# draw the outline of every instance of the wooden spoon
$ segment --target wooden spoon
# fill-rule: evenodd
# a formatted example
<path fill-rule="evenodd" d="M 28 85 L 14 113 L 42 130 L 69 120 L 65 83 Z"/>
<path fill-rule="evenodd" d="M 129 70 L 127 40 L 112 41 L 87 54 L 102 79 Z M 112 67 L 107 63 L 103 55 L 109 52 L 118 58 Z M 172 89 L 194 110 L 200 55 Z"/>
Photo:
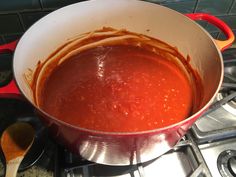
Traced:
<path fill-rule="evenodd" d="M 10 125 L 5 131 L 4 129 L 4 131 L 1 138 L 1 145 L 6 161 L 6 177 L 15 177 L 17 173 L 18 168 L 25 155 L 30 148 L 33 143 L 35 132 L 33 128 L 30 124 L 21 122 Z"/>

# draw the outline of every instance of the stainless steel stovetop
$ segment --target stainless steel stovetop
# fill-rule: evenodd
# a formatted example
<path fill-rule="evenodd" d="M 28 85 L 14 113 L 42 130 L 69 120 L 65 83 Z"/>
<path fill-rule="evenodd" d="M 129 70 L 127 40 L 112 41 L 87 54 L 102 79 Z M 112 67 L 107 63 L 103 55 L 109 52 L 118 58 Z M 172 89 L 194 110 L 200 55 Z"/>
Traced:
<path fill-rule="evenodd" d="M 233 99 L 212 112 L 198 119 L 194 126 L 192 128 L 193 137 L 195 142 L 197 143 L 201 153 L 213 177 L 230 177 L 236 176 L 236 98 Z M 231 94 L 235 93 L 236 87 L 236 49 L 230 49 L 224 53 L 224 64 L 225 68 L 224 75 L 224 81 L 221 90 L 218 94 L 215 101 L 221 100 Z"/>
<path fill-rule="evenodd" d="M 164 177 L 231 177 L 236 176 L 236 100 L 233 99 L 221 107 L 202 117 L 197 121 L 185 137 L 170 151 L 160 157 L 146 163 L 130 166 L 122 166 L 116 167 L 112 166 L 108 166 L 92 163 L 72 154 L 56 143 L 47 135 L 47 131 L 42 127 L 40 122 L 35 115 L 32 107 L 26 103 L 16 100 L 0 99 L 0 133 L 8 125 L 15 121 L 25 121 L 38 125 L 36 141 L 33 145 L 32 149 L 21 164 L 18 176 L 31 177 L 35 176 L 56 177 L 146 177 L 155 177 L 157 176 Z M 236 49 L 231 49 L 224 52 L 225 68 L 225 77 L 223 86 L 215 101 L 220 100 L 233 93 L 236 88 Z M 0 80 L 11 75 L 9 64 L 4 64 L 4 68 L 0 62 Z M 0 177 L 4 176 L 4 158 L 0 152 Z"/>

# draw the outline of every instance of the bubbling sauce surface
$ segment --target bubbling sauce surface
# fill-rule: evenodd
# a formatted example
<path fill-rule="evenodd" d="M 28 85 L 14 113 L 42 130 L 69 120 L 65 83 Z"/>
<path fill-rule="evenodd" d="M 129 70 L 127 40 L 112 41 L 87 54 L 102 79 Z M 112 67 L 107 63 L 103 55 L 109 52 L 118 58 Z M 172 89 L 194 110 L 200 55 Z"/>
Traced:
<path fill-rule="evenodd" d="M 54 69 L 47 78 L 42 86 L 39 107 L 51 115 L 63 121 L 76 126 L 93 130 L 109 132 L 133 132 L 149 130 L 160 128 L 179 122 L 188 117 L 192 113 L 193 99 L 193 92 L 192 87 L 188 78 L 176 63 L 170 61 L 152 52 L 137 46 L 121 45 L 115 45 L 111 46 L 98 46 L 84 51 L 68 59 Z"/>

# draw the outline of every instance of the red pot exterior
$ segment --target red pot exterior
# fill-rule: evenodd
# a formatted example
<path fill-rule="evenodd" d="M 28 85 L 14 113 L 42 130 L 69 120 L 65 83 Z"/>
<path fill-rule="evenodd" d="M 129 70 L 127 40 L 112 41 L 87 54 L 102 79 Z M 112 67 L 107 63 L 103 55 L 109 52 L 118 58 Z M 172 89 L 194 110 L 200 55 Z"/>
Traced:
<path fill-rule="evenodd" d="M 151 132 L 146 133 L 128 134 L 106 134 L 93 132 L 80 129 L 65 124 L 48 117 L 41 112 L 40 114 L 43 121 L 50 131 L 51 135 L 60 143 L 74 153 L 80 155 L 84 158 L 88 160 L 103 164 L 116 165 L 128 165 L 135 164 L 148 161 L 161 155 L 174 147 L 179 140 L 183 137 L 192 125 L 200 115 L 187 120 L 181 123 L 171 127 L 162 129 L 158 129 Z"/>

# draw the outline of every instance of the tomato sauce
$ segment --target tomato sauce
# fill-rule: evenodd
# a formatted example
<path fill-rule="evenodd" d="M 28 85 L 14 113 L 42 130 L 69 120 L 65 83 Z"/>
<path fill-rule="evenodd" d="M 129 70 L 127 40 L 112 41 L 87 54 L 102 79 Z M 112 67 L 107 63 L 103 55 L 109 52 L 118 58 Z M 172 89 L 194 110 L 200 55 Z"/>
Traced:
<path fill-rule="evenodd" d="M 181 121 L 186 118 L 191 114 L 193 105 L 193 90 L 191 85 L 189 79 L 176 63 L 166 59 L 162 56 L 138 46 L 120 45 L 114 45 L 112 46 L 98 46 L 84 51 L 71 57 L 55 68 L 47 78 L 42 87 L 39 105 L 44 111 L 57 118 L 70 124 L 84 128 L 101 131 L 112 132 L 132 132 L 149 130 L 164 127 Z"/>

